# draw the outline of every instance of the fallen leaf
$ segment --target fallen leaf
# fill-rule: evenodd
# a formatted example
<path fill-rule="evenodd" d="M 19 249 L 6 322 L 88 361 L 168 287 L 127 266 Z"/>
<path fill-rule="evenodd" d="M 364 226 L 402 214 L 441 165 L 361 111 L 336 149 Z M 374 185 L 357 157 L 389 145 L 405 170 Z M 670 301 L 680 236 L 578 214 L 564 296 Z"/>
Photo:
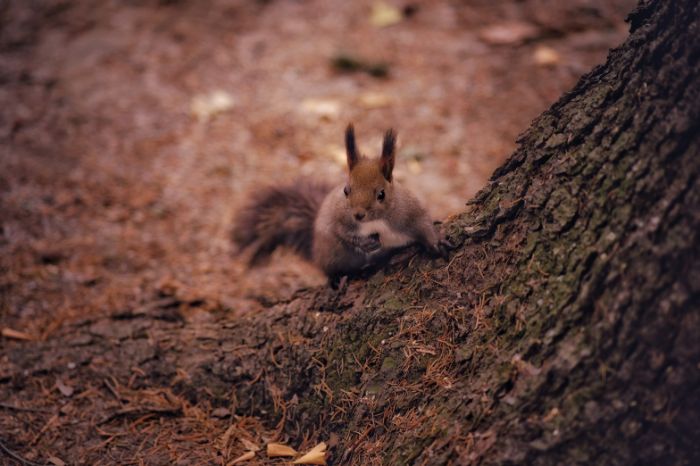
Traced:
<path fill-rule="evenodd" d="M 338 101 L 332 99 L 316 98 L 308 98 L 301 102 L 301 109 L 306 113 L 310 113 L 315 114 L 323 118 L 331 119 L 337 117 L 340 111 L 340 105 Z"/>
<path fill-rule="evenodd" d="M 337 55 L 332 58 L 331 63 L 334 68 L 339 71 L 346 72 L 353 72 L 360 71 L 364 70 L 366 65 L 363 61 L 356 57 L 345 53 L 342 53 Z"/>
<path fill-rule="evenodd" d="M 401 22 L 403 16 L 401 11 L 397 8 L 391 5 L 389 5 L 383 2 L 378 2 L 373 5 L 370 17 L 370 23 L 374 26 L 380 28 L 390 26 Z"/>
<path fill-rule="evenodd" d="M 389 72 L 389 66 L 387 63 L 379 61 L 375 62 L 366 60 L 349 54 L 342 53 L 332 58 L 331 63 L 336 70 L 342 72 L 356 72 L 360 71 L 365 72 L 370 75 L 377 78 L 384 78 L 388 76 Z"/>
<path fill-rule="evenodd" d="M 244 438 L 240 438 L 241 443 L 243 443 L 243 444 L 246 449 L 247 450 L 251 451 L 256 452 L 260 450 L 260 447 L 256 444 Z"/>
<path fill-rule="evenodd" d="M 267 457 L 283 457 L 294 456 L 299 455 L 297 451 L 290 447 L 282 444 L 276 443 L 269 443 L 267 446 Z"/>
<path fill-rule="evenodd" d="M 325 466 L 326 464 L 325 458 L 327 445 L 323 442 L 321 442 L 301 457 L 291 463 L 294 464 L 303 464 L 320 465 Z"/>
<path fill-rule="evenodd" d="M 11 328 L 4 327 L 1 332 L 4 337 L 12 339 L 25 340 L 31 341 L 35 339 L 33 336 L 27 333 L 11 329 Z"/>
<path fill-rule="evenodd" d="M 538 375 L 542 371 L 539 369 L 530 363 L 522 359 L 521 355 L 516 354 L 512 357 L 511 362 L 520 374 L 530 377 Z"/>
<path fill-rule="evenodd" d="M 539 36 L 539 29 L 535 26 L 531 24 L 522 22 L 507 22 L 486 27 L 479 31 L 479 38 L 486 43 L 493 45 L 516 45 Z"/>
<path fill-rule="evenodd" d="M 227 429 L 221 437 L 220 441 L 221 447 L 222 449 L 227 447 L 231 437 L 236 428 L 236 425 L 232 424 Z"/>
<path fill-rule="evenodd" d="M 558 52 L 550 47 L 544 46 L 540 46 L 535 49 L 534 54 L 534 59 L 535 63 L 541 66 L 549 66 L 557 64 L 560 60 L 560 56 Z"/>
<path fill-rule="evenodd" d="M 369 92 L 362 94 L 359 98 L 359 102 L 364 108 L 371 109 L 385 107 L 391 104 L 393 100 L 389 95 L 381 93 L 375 92 Z"/>
<path fill-rule="evenodd" d="M 322 451 L 320 452 L 325 452 L 327 448 L 327 446 L 325 442 L 321 442 L 311 449 L 308 453 L 317 452 Z"/>
<path fill-rule="evenodd" d="M 542 421 L 547 422 L 549 422 L 559 415 L 560 413 L 557 407 L 553 407 L 542 419 Z"/>
<path fill-rule="evenodd" d="M 62 460 L 57 457 L 53 456 L 49 456 L 48 459 L 49 463 L 50 463 L 56 466 L 65 466 L 66 463 Z"/>
<path fill-rule="evenodd" d="M 422 172 L 422 167 L 419 161 L 412 159 L 407 162 L 407 166 L 409 170 L 412 174 L 418 174 Z"/>
<path fill-rule="evenodd" d="M 61 379 L 57 379 L 56 382 L 56 388 L 60 391 L 62 395 L 66 397 L 70 397 L 74 392 L 74 389 L 70 386 L 64 383 Z"/>
<path fill-rule="evenodd" d="M 231 411 L 227 408 L 223 407 L 220 407 L 213 410 L 211 415 L 214 417 L 219 418 L 224 418 L 229 416 Z"/>
<path fill-rule="evenodd" d="M 206 120 L 217 114 L 230 110 L 234 105 L 234 100 L 232 95 L 222 90 L 216 90 L 209 93 L 197 95 L 192 99 L 191 106 L 191 112 L 200 120 Z"/>
<path fill-rule="evenodd" d="M 228 463 L 227 462 L 227 466 L 231 466 L 254 458 L 255 456 L 255 452 L 253 451 L 248 451 L 235 459 Z"/>
<path fill-rule="evenodd" d="M 335 162 L 341 166 L 345 166 L 347 162 L 346 163 L 347 158 L 345 148 L 339 145 L 333 145 L 328 147 L 327 151 Z"/>

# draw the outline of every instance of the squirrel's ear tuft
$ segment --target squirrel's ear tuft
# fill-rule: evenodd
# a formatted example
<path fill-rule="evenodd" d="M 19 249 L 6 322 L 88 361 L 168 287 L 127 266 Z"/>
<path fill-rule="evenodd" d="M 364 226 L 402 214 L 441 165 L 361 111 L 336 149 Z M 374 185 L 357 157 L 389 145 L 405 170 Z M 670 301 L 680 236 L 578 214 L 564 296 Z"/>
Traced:
<path fill-rule="evenodd" d="M 359 158 L 359 155 L 357 149 L 353 124 L 349 123 L 346 129 L 345 136 L 345 143 L 346 147 L 347 159 L 348 170 L 351 171 L 356 164 Z"/>
<path fill-rule="evenodd" d="M 396 133 L 390 128 L 385 134 L 383 142 L 381 158 L 381 167 L 382 173 L 386 180 L 391 182 L 395 159 Z"/>

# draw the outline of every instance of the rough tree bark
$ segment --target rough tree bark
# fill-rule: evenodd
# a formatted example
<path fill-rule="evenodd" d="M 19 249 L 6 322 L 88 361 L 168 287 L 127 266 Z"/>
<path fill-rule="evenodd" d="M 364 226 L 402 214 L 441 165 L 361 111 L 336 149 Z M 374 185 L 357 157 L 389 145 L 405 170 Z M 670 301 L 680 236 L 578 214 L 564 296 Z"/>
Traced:
<path fill-rule="evenodd" d="M 158 318 L 158 308 L 122 315 L 117 319 L 75 324 L 92 338 L 123 339 L 121 346 L 92 351 L 106 363 L 117 358 L 134 358 L 153 384 L 171 384 L 179 368 L 190 376 L 177 378 L 176 391 L 194 400 L 208 398 L 216 405 L 230 404 L 232 386 L 236 411 L 264 417 L 294 439 L 331 439 L 332 464 L 504 464 L 700 464 L 700 244 L 700 76 L 698 72 L 700 8 L 695 0 L 644 1 L 630 17 L 631 34 L 627 42 L 530 126 L 513 156 L 495 173 L 490 184 L 472 200 L 468 211 L 446 223 L 447 232 L 460 245 L 449 261 L 433 261 L 417 255 L 337 294 L 325 289 L 301 290 L 288 302 L 271 303 L 264 314 L 219 321 L 203 333 L 166 320 L 151 328 L 156 350 L 137 339 L 124 340 L 120 329 L 134 336 L 134 323 Z M 60 334 L 32 350 L 37 356 L 65 343 Z M 9 358 L 28 368 L 32 359 L 25 350 Z M 193 346 L 167 344 L 173 333 Z M 60 370 L 64 355 L 50 366 L 33 370 Z M 89 348 L 80 348 L 81 359 L 90 356 Z"/>

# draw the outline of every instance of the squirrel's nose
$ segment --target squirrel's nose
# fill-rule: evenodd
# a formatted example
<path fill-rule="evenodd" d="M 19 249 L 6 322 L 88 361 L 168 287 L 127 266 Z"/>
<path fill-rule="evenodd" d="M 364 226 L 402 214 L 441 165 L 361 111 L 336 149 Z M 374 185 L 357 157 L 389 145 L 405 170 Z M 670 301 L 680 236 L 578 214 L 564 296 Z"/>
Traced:
<path fill-rule="evenodd" d="M 361 220 L 365 217 L 365 213 L 363 212 L 356 212 L 354 215 L 355 219 L 359 221 Z"/>

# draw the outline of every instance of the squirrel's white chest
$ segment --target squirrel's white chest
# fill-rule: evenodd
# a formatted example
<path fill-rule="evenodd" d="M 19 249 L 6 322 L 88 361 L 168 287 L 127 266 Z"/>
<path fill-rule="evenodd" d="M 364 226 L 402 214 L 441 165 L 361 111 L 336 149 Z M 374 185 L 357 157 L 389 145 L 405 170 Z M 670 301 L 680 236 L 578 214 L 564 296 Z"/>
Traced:
<path fill-rule="evenodd" d="M 373 220 L 360 224 L 359 232 L 361 236 L 369 236 L 373 234 L 378 234 L 381 245 L 385 248 L 396 248 L 404 246 L 414 241 L 412 237 L 403 232 L 397 230 L 393 228 L 384 220 Z"/>

